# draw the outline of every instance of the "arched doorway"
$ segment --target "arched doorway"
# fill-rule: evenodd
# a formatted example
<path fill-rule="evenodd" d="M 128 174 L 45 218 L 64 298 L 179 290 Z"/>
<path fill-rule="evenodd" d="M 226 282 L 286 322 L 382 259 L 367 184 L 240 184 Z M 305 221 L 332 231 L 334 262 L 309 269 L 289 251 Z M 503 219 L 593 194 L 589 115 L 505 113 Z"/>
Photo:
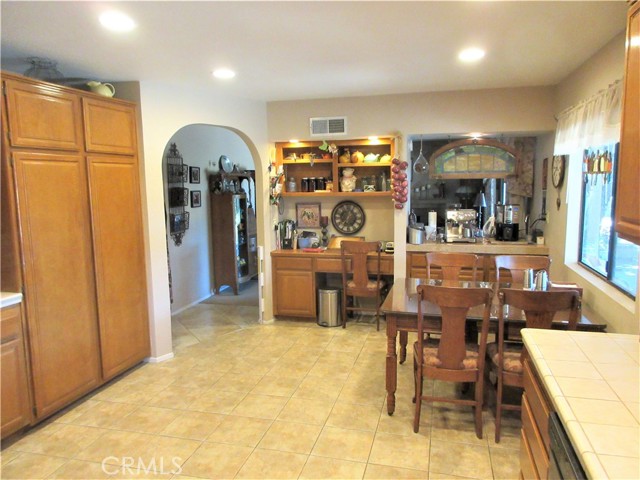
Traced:
<path fill-rule="evenodd" d="M 178 246 L 170 235 L 170 227 L 167 222 L 167 249 L 169 266 L 171 297 L 171 314 L 175 315 L 199 303 L 212 301 L 213 257 L 211 245 L 212 229 L 216 228 L 216 219 L 212 218 L 208 182 L 208 175 L 219 172 L 219 158 L 225 154 L 239 169 L 255 170 L 253 156 L 247 144 L 241 136 L 232 129 L 220 126 L 203 124 L 191 124 L 181 128 L 174 133 L 166 144 L 163 159 L 163 172 L 165 211 L 169 212 L 169 188 L 166 163 L 167 153 L 171 145 L 175 144 L 182 158 L 187 174 L 184 179 L 186 198 L 184 210 L 188 213 L 189 225 Z M 234 297 L 240 301 L 258 304 L 259 289 L 256 281 L 242 289 L 240 296 L 236 297 L 227 290 L 220 292 L 220 297 L 225 296 L 225 303 L 234 304 Z M 256 210 L 256 187 L 253 181 L 248 186 L 246 182 L 242 185 L 246 192 L 253 216 Z"/>

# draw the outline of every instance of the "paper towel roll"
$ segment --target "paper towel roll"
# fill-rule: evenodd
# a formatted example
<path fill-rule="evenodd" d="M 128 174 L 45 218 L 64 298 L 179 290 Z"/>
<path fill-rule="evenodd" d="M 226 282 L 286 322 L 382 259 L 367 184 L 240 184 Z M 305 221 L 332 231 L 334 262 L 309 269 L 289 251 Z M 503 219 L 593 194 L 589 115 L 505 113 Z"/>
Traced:
<path fill-rule="evenodd" d="M 430 211 L 428 214 L 428 226 L 432 227 L 436 227 L 437 221 L 437 212 L 433 211 Z"/>

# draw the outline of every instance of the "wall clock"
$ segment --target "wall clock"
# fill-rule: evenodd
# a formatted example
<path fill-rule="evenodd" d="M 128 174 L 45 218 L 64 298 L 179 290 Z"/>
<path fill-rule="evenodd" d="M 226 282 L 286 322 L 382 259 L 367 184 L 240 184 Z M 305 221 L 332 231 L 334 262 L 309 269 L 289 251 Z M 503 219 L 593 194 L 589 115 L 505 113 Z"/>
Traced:
<path fill-rule="evenodd" d="M 560 156 L 553 156 L 551 168 L 552 182 L 553 186 L 558 190 L 558 197 L 556 203 L 557 209 L 559 210 L 561 205 L 560 192 L 560 188 L 563 182 L 565 173 L 565 163 L 566 155 Z"/>
<path fill-rule="evenodd" d="M 332 223 L 334 227 L 339 233 L 346 234 L 354 234 L 358 232 L 363 228 L 365 221 L 365 215 L 361 206 L 352 201 L 343 201 L 336 205 L 333 210 L 331 216 Z"/>

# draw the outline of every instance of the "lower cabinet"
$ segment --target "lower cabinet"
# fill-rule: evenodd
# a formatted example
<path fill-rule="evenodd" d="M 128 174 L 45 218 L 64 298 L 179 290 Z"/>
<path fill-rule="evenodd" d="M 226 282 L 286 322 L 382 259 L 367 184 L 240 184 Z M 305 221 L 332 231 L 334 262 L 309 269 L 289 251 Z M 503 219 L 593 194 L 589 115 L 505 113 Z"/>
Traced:
<path fill-rule="evenodd" d="M 315 280 L 312 269 L 312 259 L 308 258 L 284 258 L 274 258 L 272 266 L 274 301 L 274 314 L 285 316 L 316 317 Z"/>
<path fill-rule="evenodd" d="M 29 386 L 22 323 L 21 307 L 19 304 L 3 308 L 1 312 L 0 323 L 1 340 L 0 351 L 1 385 L 1 407 L 0 411 L 1 419 L 0 431 L 2 439 L 31 423 L 32 411 L 29 390 Z"/>
<path fill-rule="evenodd" d="M 525 390 L 522 399 L 522 409 L 521 452 L 520 456 L 521 474 L 524 479 L 547 479 L 549 470 L 549 448 L 550 442 L 548 429 L 549 417 L 552 411 L 552 406 L 543 389 L 529 360 L 525 359 L 523 381 Z"/>

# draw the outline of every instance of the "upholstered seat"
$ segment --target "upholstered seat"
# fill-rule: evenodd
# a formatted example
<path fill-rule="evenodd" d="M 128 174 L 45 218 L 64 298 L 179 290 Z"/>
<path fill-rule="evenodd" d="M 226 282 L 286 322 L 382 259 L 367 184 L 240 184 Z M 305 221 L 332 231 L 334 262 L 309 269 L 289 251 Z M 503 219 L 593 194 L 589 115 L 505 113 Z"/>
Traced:
<path fill-rule="evenodd" d="M 429 340 L 423 348 L 423 359 L 425 366 L 442 367 L 442 362 L 438 356 L 438 342 L 435 340 Z M 478 369 L 478 344 L 466 344 L 466 353 L 464 359 L 463 358 L 461 364 L 462 369 L 467 370 Z M 418 356 L 418 342 L 414 342 L 414 353 Z"/>
<path fill-rule="evenodd" d="M 386 286 L 386 282 L 383 280 L 378 281 L 374 280 L 368 280 L 365 286 L 363 287 L 369 290 L 376 291 L 376 290 L 384 288 Z M 356 288 L 356 282 L 352 280 L 348 280 L 347 283 L 347 287 L 350 288 Z"/>
<path fill-rule="evenodd" d="M 522 374 L 523 368 L 521 359 L 522 349 L 515 346 L 510 345 L 505 347 L 503 354 L 503 362 L 502 369 L 507 372 Z M 499 365 L 499 348 L 497 343 L 493 342 L 487 345 L 487 355 L 496 367 Z"/>

